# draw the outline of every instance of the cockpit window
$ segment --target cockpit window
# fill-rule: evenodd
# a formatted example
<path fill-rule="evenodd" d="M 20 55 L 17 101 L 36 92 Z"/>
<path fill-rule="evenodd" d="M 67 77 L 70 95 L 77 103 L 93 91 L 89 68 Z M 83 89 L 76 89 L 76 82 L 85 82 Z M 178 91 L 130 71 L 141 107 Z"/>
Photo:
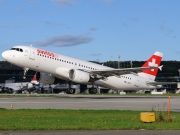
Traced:
<path fill-rule="evenodd" d="M 19 48 L 12 48 L 9 50 L 15 50 L 21 52 L 23 52 L 23 49 Z"/>

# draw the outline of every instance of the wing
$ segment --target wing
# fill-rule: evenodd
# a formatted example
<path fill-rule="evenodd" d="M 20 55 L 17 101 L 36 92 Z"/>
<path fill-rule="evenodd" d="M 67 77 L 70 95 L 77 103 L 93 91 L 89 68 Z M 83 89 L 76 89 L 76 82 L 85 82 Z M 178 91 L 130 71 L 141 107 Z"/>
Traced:
<path fill-rule="evenodd" d="M 86 70 L 83 71 L 90 73 L 91 77 L 99 79 L 101 78 L 105 78 L 111 76 L 118 76 L 126 74 L 134 74 L 140 72 L 142 72 L 142 70 L 149 70 L 157 68 L 161 68 L 162 67 L 152 66 L 147 66 L 149 67 L 144 67 L 130 68 L 114 69 L 110 69 L 96 70 L 92 71 Z"/>

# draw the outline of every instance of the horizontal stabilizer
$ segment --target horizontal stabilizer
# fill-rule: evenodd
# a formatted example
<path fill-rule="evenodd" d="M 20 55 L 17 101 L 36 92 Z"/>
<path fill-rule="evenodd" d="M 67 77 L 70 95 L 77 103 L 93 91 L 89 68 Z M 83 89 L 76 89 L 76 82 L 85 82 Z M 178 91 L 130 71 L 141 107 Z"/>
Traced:
<path fill-rule="evenodd" d="M 158 67 L 160 70 L 161 72 L 162 70 L 163 65 L 162 65 Z"/>

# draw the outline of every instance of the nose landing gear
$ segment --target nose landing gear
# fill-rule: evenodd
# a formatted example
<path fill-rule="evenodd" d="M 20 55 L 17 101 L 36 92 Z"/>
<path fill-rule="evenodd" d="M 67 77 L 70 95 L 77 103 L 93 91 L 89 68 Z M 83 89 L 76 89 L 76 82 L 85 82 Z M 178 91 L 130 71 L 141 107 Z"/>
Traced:
<path fill-rule="evenodd" d="M 24 67 L 23 70 L 24 70 L 24 74 L 23 79 L 26 79 L 26 75 L 29 69 L 29 68 Z"/>

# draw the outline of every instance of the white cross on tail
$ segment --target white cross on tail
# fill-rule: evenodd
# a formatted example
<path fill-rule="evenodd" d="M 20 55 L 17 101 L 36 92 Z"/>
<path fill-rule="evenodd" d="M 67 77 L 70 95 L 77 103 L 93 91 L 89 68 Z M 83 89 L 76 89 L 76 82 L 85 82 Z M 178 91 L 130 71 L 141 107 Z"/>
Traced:
<path fill-rule="evenodd" d="M 153 58 L 151 63 L 150 61 L 148 64 L 149 66 L 153 66 L 157 67 L 159 65 L 157 64 L 156 63 L 156 59 Z M 154 72 L 154 69 L 152 69 L 150 70 Z"/>

